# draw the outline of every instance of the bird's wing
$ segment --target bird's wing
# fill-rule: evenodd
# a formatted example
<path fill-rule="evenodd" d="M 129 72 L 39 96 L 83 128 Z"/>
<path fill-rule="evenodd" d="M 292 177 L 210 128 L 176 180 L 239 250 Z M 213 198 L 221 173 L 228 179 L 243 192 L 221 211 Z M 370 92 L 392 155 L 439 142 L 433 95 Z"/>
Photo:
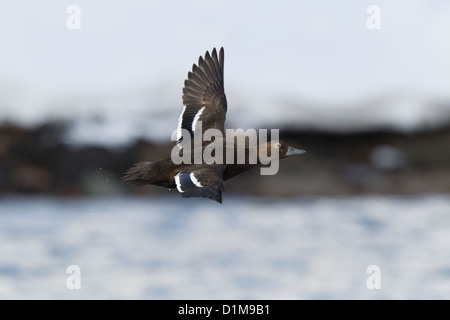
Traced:
<path fill-rule="evenodd" d="M 250 169 L 256 166 L 259 166 L 259 164 L 251 164 L 245 163 L 247 164 L 239 164 L 227 165 L 224 170 L 223 175 L 223 180 L 227 180 L 233 177 Z"/>
<path fill-rule="evenodd" d="M 184 108 L 180 116 L 178 126 L 177 139 L 180 143 L 182 139 L 182 129 L 188 130 L 192 139 L 197 128 L 200 128 L 199 121 L 201 121 L 202 127 L 201 133 L 203 134 L 207 129 L 219 129 L 224 137 L 224 124 L 226 116 L 227 106 L 226 97 L 224 91 L 224 50 L 221 48 L 218 55 L 215 47 L 211 54 L 207 51 L 204 58 L 199 58 L 198 65 L 194 64 L 191 72 L 188 73 L 188 77 L 185 81 L 183 91 L 183 100 Z"/>
<path fill-rule="evenodd" d="M 204 197 L 212 199 L 222 204 L 222 193 L 225 189 L 222 176 L 223 170 L 222 166 L 209 166 L 207 167 L 203 167 L 196 169 L 186 169 L 179 171 L 175 177 L 175 181 L 177 189 L 185 198 L 192 197 Z"/>

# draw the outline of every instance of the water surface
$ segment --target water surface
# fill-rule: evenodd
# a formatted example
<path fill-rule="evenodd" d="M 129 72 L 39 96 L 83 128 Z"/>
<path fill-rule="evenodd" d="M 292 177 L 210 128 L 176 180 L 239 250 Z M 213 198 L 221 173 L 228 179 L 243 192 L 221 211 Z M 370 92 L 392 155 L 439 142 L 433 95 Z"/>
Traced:
<path fill-rule="evenodd" d="M 203 199 L 177 199 L 111 198 L 66 200 L 46 198 L 4 198 L 0 200 L 0 299 L 269 299 L 450 299 L 450 200 L 448 196 L 430 195 L 416 198 L 388 197 L 322 198 L 284 200 L 280 199 L 239 199 L 227 197 L 222 205 Z M 381 273 L 381 289 L 367 289 L 367 267 L 377 265 Z M 81 289 L 68 289 L 66 268 L 71 265 L 79 266 Z"/>

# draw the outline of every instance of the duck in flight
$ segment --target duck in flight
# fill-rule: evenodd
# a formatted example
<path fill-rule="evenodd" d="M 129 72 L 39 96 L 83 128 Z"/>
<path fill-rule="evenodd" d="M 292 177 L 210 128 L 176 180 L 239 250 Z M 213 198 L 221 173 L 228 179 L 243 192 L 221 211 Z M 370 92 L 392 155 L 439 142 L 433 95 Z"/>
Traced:
<path fill-rule="evenodd" d="M 207 163 L 203 160 L 199 163 L 189 161 L 179 163 L 173 161 L 172 157 L 155 162 L 139 162 L 127 171 L 122 180 L 128 184 L 140 186 L 151 184 L 168 188 L 177 188 L 183 197 L 205 197 L 222 203 L 222 191 L 225 191 L 224 181 L 256 166 L 264 165 L 259 153 L 263 149 L 272 160 L 277 160 L 293 155 L 302 154 L 306 151 L 290 147 L 285 142 L 276 140 L 262 143 L 256 145 L 256 161 L 250 161 L 250 148 L 245 149 L 244 161 L 235 161 L 231 163 Z M 195 152 L 194 147 L 189 144 L 183 144 L 184 140 L 195 137 L 199 134 L 204 134 L 209 130 L 215 130 L 225 136 L 224 126 L 227 109 L 227 102 L 224 90 L 224 51 L 222 47 L 217 55 L 215 47 L 211 53 L 207 51 L 204 57 L 199 58 L 198 65 L 194 64 L 185 81 L 183 91 L 183 102 L 184 108 L 180 116 L 177 131 L 177 143 L 182 152 L 189 152 L 193 156 Z M 206 149 L 211 142 L 203 141 L 197 148 Z M 237 152 L 237 146 L 233 145 L 231 149 Z M 187 133 L 187 139 L 183 133 Z M 223 142 L 224 146 L 229 142 Z"/>

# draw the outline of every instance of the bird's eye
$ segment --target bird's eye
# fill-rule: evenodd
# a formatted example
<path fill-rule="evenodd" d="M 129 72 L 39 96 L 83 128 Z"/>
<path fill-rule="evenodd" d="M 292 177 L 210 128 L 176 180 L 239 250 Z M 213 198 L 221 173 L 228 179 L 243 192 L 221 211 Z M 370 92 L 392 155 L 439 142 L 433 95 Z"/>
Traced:
<path fill-rule="evenodd" d="M 281 144 L 280 143 L 276 143 L 275 146 L 276 148 L 280 148 L 281 146 Z"/>

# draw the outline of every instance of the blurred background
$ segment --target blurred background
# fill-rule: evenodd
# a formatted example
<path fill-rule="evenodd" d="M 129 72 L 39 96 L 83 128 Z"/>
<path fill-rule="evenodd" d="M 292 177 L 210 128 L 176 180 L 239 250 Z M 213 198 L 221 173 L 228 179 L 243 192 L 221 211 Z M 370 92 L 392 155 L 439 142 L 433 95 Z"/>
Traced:
<path fill-rule="evenodd" d="M 38 2 L 20 1 L 0 4 L 0 171 L 0 298 L 174 299 L 267 299 L 450 298 L 450 256 L 446 247 L 450 238 L 450 4 L 445 1 L 275 1 L 174 1 L 43 1 Z M 205 51 L 225 47 L 225 85 L 228 102 L 227 128 L 280 128 L 280 139 L 308 153 L 280 161 L 280 170 L 275 176 L 261 176 L 256 168 L 227 182 L 223 206 L 205 199 L 183 199 L 176 191 L 155 187 L 133 188 L 120 183 L 122 174 L 138 160 L 155 161 L 169 156 L 173 144 L 170 138 L 182 109 L 181 94 L 187 73 Z M 68 265 L 80 266 L 82 289 L 70 290 L 66 285 Z M 381 289 L 370 290 L 366 284 L 369 265 L 379 265 L 382 276 Z"/>

